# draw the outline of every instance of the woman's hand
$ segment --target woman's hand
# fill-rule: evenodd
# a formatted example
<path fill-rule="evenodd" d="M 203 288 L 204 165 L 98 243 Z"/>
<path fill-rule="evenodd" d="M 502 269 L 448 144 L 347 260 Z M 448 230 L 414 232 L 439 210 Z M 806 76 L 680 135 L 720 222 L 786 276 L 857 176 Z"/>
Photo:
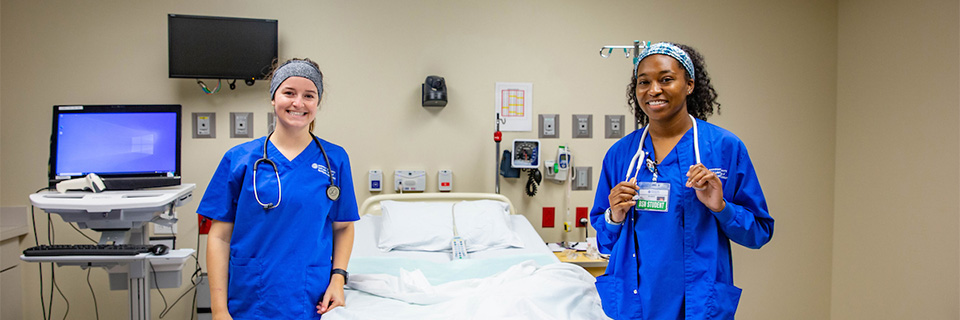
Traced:
<path fill-rule="evenodd" d="M 611 218 L 614 222 L 621 222 L 625 220 L 626 214 L 632 206 L 637 205 L 634 196 L 638 194 L 636 190 L 638 187 L 635 182 L 637 178 L 632 178 L 628 181 L 621 182 L 611 189 L 608 199 L 610 204 Z"/>
<path fill-rule="evenodd" d="M 343 286 L 344 286 L 344 278 L 336 274 L 330 278 L 330 283 L 321 301 L 317 306 L 317 314 L 324 314 L 332 309 L 336 307 L 345 305 L 345 298 Z"/>
<path fill-rule="evenodd" d="M 721 212 L 725 207 L 725 202 L 723 198 L 722 184 L 720 180 L 714 172 L 708 169 L 702 164 L 697 164 L 690 167 L 686 175 L 688 179 L 686 183 L 686 187 L 690 187 L 696 189 L 697 198 L 709 209 L 714 212 Z"/>

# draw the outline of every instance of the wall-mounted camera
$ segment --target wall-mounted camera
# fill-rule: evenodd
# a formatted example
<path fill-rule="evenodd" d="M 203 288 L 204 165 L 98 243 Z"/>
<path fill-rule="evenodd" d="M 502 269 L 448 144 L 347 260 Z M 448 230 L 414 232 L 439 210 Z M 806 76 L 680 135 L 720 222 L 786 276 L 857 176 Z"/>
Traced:
<path fill-rule="evenodd" d="M 444 78 L 439 76 L 432 75 L 427 77 L 425 81 L 422 85 L 422 107 L 444 107 L 447 103 L 447 89 Z"/>

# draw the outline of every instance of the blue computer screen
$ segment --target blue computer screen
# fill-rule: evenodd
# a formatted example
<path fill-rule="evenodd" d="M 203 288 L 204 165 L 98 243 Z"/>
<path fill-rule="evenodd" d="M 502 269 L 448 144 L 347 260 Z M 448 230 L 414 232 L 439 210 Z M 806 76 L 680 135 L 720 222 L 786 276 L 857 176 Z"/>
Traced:
<path fill-rule="evenodd" d="M 136 113 L 64 113 L 58 115 L 58 123 L 56 153 L 55 176 L 77 176 L 89 173 L 112 174 L 167 173 L 172 176 L 177 170 L 177 114 L 173 112 L 140 112 Z"/>

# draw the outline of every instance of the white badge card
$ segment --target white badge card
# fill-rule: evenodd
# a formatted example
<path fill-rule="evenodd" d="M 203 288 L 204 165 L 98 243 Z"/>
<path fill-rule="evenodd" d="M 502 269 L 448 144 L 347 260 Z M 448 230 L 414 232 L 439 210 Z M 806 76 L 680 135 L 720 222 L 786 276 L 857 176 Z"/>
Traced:
<path fill-rule="evenodd" d="M 638 193 L 636 199 L 636 208 L 637 210 L 661 212 L 668 212 L 669 204 L 670 183 L 643 182 L 638 182 Z"/>

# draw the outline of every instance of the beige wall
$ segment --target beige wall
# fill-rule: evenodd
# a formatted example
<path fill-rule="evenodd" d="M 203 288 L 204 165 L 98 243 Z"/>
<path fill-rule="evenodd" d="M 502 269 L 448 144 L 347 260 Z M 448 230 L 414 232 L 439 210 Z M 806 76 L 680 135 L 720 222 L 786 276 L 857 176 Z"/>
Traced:
<path fill-rule="evenodd" d="M 839 10 L 837 136 L 832 301 L 831 316 L 835 319 L 958 319 L 958 271 L 960 267 L 958 241 L 958 163 L 958 121 L 960 110 L 958 70 L 960 16 L 957 0 L 912 2 L 894 1 L 840 1 Z"/>
<path fill-rule="evenodd" d="M 448 2 L 417 0 L 381 2 L 313 1 L 284 1 L 282 7 L 263 1 L 45 1 L 3 0 L 0 4 L 0 112 L 0 205 L 26 205 L 28 194 L 45 184 L 51 105 L 71 103 L 182 103 L 185 112 L 217 112 L 219 137 L 211 140 L 184 139 L 183 174 L 185 182 L 197 184 L 196 200 L 180 209 L 180 246 L 196 246 L 194 210 L 223 151 L 245 140 L 227 138 L 228 112 L 255 112 L 254 133 L 263 136 L 269 104 L 264 81 L 206 97 L 191 79 L 167 79 L 166 13 L 271 18 L 280 20 L 280 56 L 306 56 L 320 61 L 328 88 L 319 118 L 318 135 L 345 147 L 350 152 L 356 181 L 362 186 L 368 170 L 422 169 L 429 173 L 428 191 L 436 191 L 436 170 L 453 169 L 457 192 L 493 192 L 493 89 L 495 81 L 534 82 L 535 113 L 560 113 L 561 139 L 544 139 L 545 156 L 552 156 L 558 144 L 572 145 L 577 165 L 592 166 L 596 175 L 603 154 L 614 139 L 570 140 L 570 114 L 628 114 L 623 98 L 630 65 L 626 58 L 601 59 L 596 52 L 605 44 L 628 44 L 633 40 L 671 40 L 694 45 L 703 53 L 723 105 L 722 113 L 710 120 L 738 134 L 749 147 L 777 226 L 773 241 L 758 252 L 735 247 L 735 282 L 744 289 L 739 319 L 824 319 L 838 313 L 836 293 L 849 286 L 831 276 L 832 259 L 854 265 L 861 262 L 833 253 L 834 236 L 850 238 L 849 232 L 834 231 L 834 225 L 854 228 L 833 212 L 845 210 L 838 168 L 852 166 L 838 138 L 853 139 L 843 133 L 865 121 L 837 113 L 838 98 L 853 97 L 836 93 L 848 86 L 838 82 L 838 72 L 852 67 L 837 64 L 838 6 L 836 1 L 629 1 L 518 1 Z M 540 207 L 558 206 L 558 223 L 562 223 L 563 201 L 561 186 L 545 184 L 535 199 L 522 195 L 523 181 L 503 180 L 502 191 L 536 227 L 541 224 Z M 88 319 L 93 310 L 81 269 L 58 268 L 58 282 L 71 302 L 71 315 Z M 445 76 L 450 89 L 450 104 L 441 110 L 419 107 L 419 85 L 430 73 Z M 92 276 L 103 319 L 124 319 L 125 292 L 107 290 L 105 273 L 95 269 Z M 24 276 L 25 312 L 29 319 L 40 319 L 36 266 L 26 265 Z M 82 238 L 55 217 L 58 242 L 82 242 Z M 580 234 L 563 234 L 560 229 L 538 229 L 546 241 L 575 240 Z M 594 192 L 572 192 L 572 206 L 591 206 Z M 955 245 L 956 224 L 943 226 L 935 236 Z M 189 309 L 182 301 L 169 317 L 186 319 Z M 956 178 L 935 192 L 956 194 Z M 505 133 L 504 140 L 535 137 L 535 133 Z M 602 137 L 602 122 L 595 120 L 594 137 Z M 371 194 L 362 187 L 356 191 L 360 202 Z M 154 290 L 154 315 L 162 306 Z M 943 124 L 952 133 L 958 132 L 956 122 Z M 958 302 L 955 286 L 946 297 Z M 55 314 L 63 314 L 63 303 L 58 299 Z M 898 224 L 902 220 L 886 217 L 884 224 Z M 166 289 L 167 300 L 181 291 Z M 832 271 L 853 278 L 837 266 Z M 848 240 L 839 247 L 861 245 Z M 855 122 L 853 126 L 838 126 L 838 122 Z M 956 152 L 944 159 L 956 162 Z M 831 310 L 831 282 L 835 293 Z M 868 140 L 879 145 L 887 140 Z"/>

